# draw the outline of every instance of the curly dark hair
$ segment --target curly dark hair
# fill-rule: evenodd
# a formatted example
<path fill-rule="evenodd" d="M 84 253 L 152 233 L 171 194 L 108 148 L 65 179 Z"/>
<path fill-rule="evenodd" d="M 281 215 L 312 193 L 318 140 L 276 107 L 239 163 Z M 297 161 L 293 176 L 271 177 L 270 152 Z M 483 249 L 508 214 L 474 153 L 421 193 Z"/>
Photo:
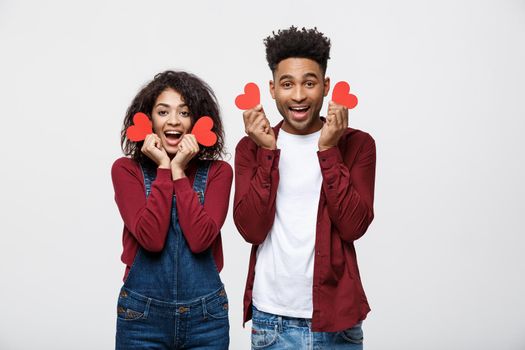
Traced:
<path fill-rule="evenodd" d="M 152 166 L 154 162 L 141 152 L 143 141 L 135 142 L 128 139 L 126 135 L 126 129 L 133 124 L 133 117 L 136 113 L 141 112 L 147 115 L 150 120 L 154 105 L 159 95 L 167 89 L 171 88 L 179 93 L 190 111 L 192 126 L 201 116 L 208 116 L 212 118 L 214 125 L 212 130 L 217 136 L 217 140 L 216 144 L 210 147 L 205 147 L 200 144 L 200 152 L 194 159 L 220 159 L 224 153 L 224 134 L 220 111 L 216 96 L 210 86 L 193 74 L 185 72 L 168 70 L 157 74 L 152 81 L 143 87 L 135 97 L 127 110 L 124 120 L 121 132 L 121 146 L 125 155 L 130 157 L 141 164 Z"/>
<path fill-rule="evenodd" d="M 318 63 L 325 75 L 331 46 L 330 40 L 315 28 L 311 29 L 305 29 L 304 27 L 299 31 L 297 27 L 291 26 L 290 28 L 282 30 L 278 30 L 277 35 L 273 30 L 272 35 L 264 39 L 264 43 L 266 47 L 266 58 L 273 74 L 279 62 L 285 59 L 293 57 L 312 59 Z"/>

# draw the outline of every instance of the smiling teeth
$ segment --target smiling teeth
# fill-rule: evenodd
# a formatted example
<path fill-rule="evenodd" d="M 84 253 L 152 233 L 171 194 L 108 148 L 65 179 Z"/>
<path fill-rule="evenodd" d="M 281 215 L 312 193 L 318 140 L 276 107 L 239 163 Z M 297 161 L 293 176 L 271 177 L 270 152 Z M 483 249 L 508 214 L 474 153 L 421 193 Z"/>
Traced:
<path fill-rule="evenodd" d="M 181 133 L 182 132 L 174 131 L 166 131 L 165 134 L 176 135 L 180 135 Z"/>
<path fill-rule="evenodd" d="M 289 108 L 295 111 L 304 111 L 308 109 L 308 107 L 291 107 Z"/>

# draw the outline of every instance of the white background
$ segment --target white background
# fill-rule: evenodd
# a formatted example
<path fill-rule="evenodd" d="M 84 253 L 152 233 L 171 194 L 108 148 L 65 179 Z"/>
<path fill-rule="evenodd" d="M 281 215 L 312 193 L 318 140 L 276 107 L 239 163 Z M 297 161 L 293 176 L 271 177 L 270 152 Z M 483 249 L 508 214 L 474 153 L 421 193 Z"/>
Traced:
<path fill-rule="evenodd" d="M 221 104 L 232 165 L 235 144 L 244 134 L 241 113 L 233 103 L 247 81 L 256 82 L 262 89 L 262 102 L 273 124 L 281 119 L 266 88 L 271 75 L 266 63 L 262 39 L 277 29 L 294 25 L 318 28 L 331 38 L 333 47 L 327 73 L 333 81 L 348 80 L 360 103 L 350 114 L 350 125 L 371 133 L 377 143 L 376 217 L 368 232 L 357 244 L 361 274 L 372 310 L 364 324 L 366 349 L 525 349 L 524 164 L 525 1 L 480 1 L 277 1 L 249 2 L 191 1 L 141 2 L 1 1 L 0 6 L 1 193 L 0 198 L 0 349 L 112 349 L 114 345 L 116 299 L 125 266 L 120 262 L 122 222 L 113 199 L 110 166 L 120 155 L 119 134 L 125 110 L 140 87 L 164 69 L 182 69 L 198 74 L 214 88 Z M 231 349 L 249 349 L 250 327 L 241 328 L 242 300 L 250 246 L 244 242 L 232 223 L 231 210 L 222 232 L 225 252 L 225 267 L 222 274 L 230 299 Z"/>

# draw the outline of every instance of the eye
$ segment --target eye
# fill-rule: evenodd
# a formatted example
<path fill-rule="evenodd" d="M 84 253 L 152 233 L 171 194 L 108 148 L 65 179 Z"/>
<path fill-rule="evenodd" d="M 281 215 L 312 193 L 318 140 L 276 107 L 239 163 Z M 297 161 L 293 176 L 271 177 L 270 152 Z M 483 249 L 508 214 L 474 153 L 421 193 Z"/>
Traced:
<path fill-rule="evenodd" d="M 158 110 L 158 112 L 157 112 L 159 116 L 164 116 L 168 115 L 168 111 L 166 110 Z"/>
<path fill-rule="evenodd" d="M 306 87 L 311 88 L 313 88 L 315 86 L 315 82 L 311 81 L 308 81 L 305 83 Z"/>
<path fill-rule="evenodd" d="M 294 85 L 291 82 L 287 81 L 285 82 L 284 82 L 280 85 L 284 88 L 287 89 L 292 87 Z"/>
<path fill-rule="evenodd" d="M 189 111 L 181 111 L 179 114 L 183 117 L 189 117 L 190 115 Z"/>

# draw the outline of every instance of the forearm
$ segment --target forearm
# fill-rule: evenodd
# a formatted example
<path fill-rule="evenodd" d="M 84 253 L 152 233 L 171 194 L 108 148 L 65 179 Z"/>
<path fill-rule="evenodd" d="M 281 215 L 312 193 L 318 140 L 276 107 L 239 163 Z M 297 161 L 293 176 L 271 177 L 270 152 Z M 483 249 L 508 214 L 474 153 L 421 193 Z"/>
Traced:
<path fill-rule="evenodd" d="M 142 179 L 128 169 L 121 167 L 113 167 L 112 171 L 112 175 L 115 192 L 115 200 L 125 225 L 141 246 L 148 251 L 159 251 L 163 249 L 167 232 L 169 227 L 172 195 L 171 175 L 166 168 L 163 172 L 159 169 L 156 180 L 152 182 L 151 192 L 147 200 L 144 190 Z"/>
<path fill-rule="evenodd" d="M 344 185 L 333 187 L 338 189 L 331 189 L 325 190 L 328 212 L 331 220 L 337 229 L 342 239 L 346 241 L 354 241 L 358 239 L 366 232 L 374 217 L 373 208 L 367 203 L 362 198 L 350 182 Z"/>
<path fill-rule="evenodd" d="M 318 153 L 323 179 L 322 185 L 330 218 L 332 222 L 336 227 L 342 239 L 346 241 L 354 241 L 361 237 L 366 231 L 374 217 L 373 208 L 374 185 L 375 179 L 375 145 L 372 140 L 363 146 L 350 170 L 343 161 L 339 149 L 335 147 L 326 151 Z"/>
<path fill-rule="evenodd" d="M 254 244 L 261 244 L 265 239 L 273 224 L 275 213 L 275 199 L 279 180 L 278 165 L 280 150 L 270 150 L 257 148 L 254 152 L 248 153 L 238 150 L 236 154 L 235 171 L 236 186 L 234 206 L 234 221 L 236 226 L 243 237 L 248 242 Z"/>
<path fill-rule="evenodd" d="M 188 243 L 190 250 L 194 253 L 199 253 L 204 251 L 209 248 L 215 241 L 225 220 L 227 214 L 233 174 L 230 167 L 229 170 L 223 171 L 221 175 L 208 181 L 204 205 L 201 205 L 198 196 L 193 189 L 188 178 L 184 178 L 174 181 L 174 191 L 176 196 L 177 210 L 180 225 L 183 233 Z"/>

